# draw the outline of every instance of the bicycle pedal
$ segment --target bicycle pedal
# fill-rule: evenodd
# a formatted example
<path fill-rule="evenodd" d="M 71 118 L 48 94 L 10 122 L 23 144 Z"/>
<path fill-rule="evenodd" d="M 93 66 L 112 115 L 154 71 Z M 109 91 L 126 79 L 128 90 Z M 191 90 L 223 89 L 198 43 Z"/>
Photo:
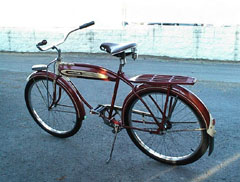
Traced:
<path fill-rule="evenodd" d="M 106 107 L 103 105 L 98 105 L 96 108 L 91 110 L 90 113 L 93 114 L 98 114 L 99 115 Z"/>

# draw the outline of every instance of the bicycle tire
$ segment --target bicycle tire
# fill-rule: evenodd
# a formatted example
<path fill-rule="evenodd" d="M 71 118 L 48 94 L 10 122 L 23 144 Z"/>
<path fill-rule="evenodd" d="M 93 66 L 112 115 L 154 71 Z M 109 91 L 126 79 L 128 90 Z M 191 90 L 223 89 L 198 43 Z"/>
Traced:
<path fill-rule="evenodd" d="M 50 109 L 49 109 L 48 105 L 50 105 L 53 97 L 53 79 L 49 77 L 45 76 L 36 76 L 31 78 L 26 85 L 25 90 L 25 99 L 27 107 L 31 115 L 37 124 L 44 130 L 55 137 L 64 138 L 72 136 L 77 133 L 81 126 L 82 122 L 79 115 L 77 111 L 77 106 L 70 92 L 66 89 L 62 83 L 57 81 L 56 88 L 57 92 L 56 93 L 56 98 L 58 98 L 58 102 Z M 47 97 L 47 86 L 49 90 L 49 94 Z"/>
<path fill-rule="evenodd" d="M 168 124 L 164 127 L 167 129 L 158 135 L 150 132 L 151 130 L 159 128 L 149 113 L 149 112 L 136 95 L 134 95 L 127 101 L 124 112 L 124 123 L 127 128 L 127 132 L 134 144 L 144 153 L 150 157 L 160 162 L 173 165 L 183 165 L 191 163 L 199 159 L 206 151 L 208 147 L 208 138 L 206 130 L 206 124 L 205 124 L 201 114 L 195 105 L 191 103 L 190 99 L 186 98 L 178 92 L 171 90 L 170 93 L 169 99 L 172 99 L 171 104 L 169 104 L 167 109 L 170 117 Z M 161 109 L 163 109 L 167 93 L 167 90 L 162 88 L 147 88 L 137 93 L 147 104 L 150 109 L 160 122 L 163 114 L 161 113 L 152 100 L 150 96 L 157 102 Z M 149 132 L 133 129 L 130 127 L 135 127 L 149 130 Z M 170 106 L 174 110 L 170 111 Z"/>

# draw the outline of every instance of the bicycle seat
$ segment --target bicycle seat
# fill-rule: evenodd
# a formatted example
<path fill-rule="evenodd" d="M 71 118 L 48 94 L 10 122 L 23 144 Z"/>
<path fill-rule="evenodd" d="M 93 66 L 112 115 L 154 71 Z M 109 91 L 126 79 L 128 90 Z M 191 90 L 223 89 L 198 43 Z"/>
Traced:
<path fill-rule="evenodd" d="M 100 46 L 100 48 L 101 50 L 106 52 L 114 56 L 118 56 L 121 53 L 127 50 L 128 49 L 134 48 L 138 45 L 135 43 L 126 43 L 122 44 L 112 43 L 102 43 Z"/>

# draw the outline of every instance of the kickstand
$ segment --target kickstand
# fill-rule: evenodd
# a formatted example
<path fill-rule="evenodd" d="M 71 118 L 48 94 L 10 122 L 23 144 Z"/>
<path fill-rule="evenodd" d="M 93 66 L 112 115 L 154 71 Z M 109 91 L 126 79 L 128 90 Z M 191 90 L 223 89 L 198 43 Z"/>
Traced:
<path fill-rule="evenodd" d="M 115 143 L 119 129 L 119 126 L 115 126 L 114 131 L 115 132 L 114 139 L 112 145 L 111 152 L 109 158 L 106 162 L 106 164 L 109 164 L 112 158 L 113 151 L 114 149 Z"/>

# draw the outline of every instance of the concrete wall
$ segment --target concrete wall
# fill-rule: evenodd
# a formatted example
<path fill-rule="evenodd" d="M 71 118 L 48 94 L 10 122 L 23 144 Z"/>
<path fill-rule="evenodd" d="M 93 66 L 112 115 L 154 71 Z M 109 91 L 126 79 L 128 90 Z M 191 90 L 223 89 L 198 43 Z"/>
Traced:
<path fill-rule="evenodd" d="M 203 26 L 158 26 L 127 26 L 121 29 L 87 29 L 76 32 L 70 36 L 67 42 L 61 46 L 63 52 L 76 52 L 97 53 L 101 52 L 99 47 L 102 42 L 134 42 L 138 43 L 138 54 L 143 55 L 164 56 L 180 58 L 205 59 L 216 60 L 221 60 L 240 61 L 240 42 L 239 38 L 240 26 L 225 27 Z M 64 36 L 64 32 L 66 32 L 70 29 L 58 28 L 50 30 L 44 29 L 40 30 L 35 29 L 13 28 L 0 28 L 0 51 L 32 52 L 36 52 L 38 51 L 35 46 L 36 43 L 44 39 L 48 40 L 49 44 L 60 41 Z"/>

